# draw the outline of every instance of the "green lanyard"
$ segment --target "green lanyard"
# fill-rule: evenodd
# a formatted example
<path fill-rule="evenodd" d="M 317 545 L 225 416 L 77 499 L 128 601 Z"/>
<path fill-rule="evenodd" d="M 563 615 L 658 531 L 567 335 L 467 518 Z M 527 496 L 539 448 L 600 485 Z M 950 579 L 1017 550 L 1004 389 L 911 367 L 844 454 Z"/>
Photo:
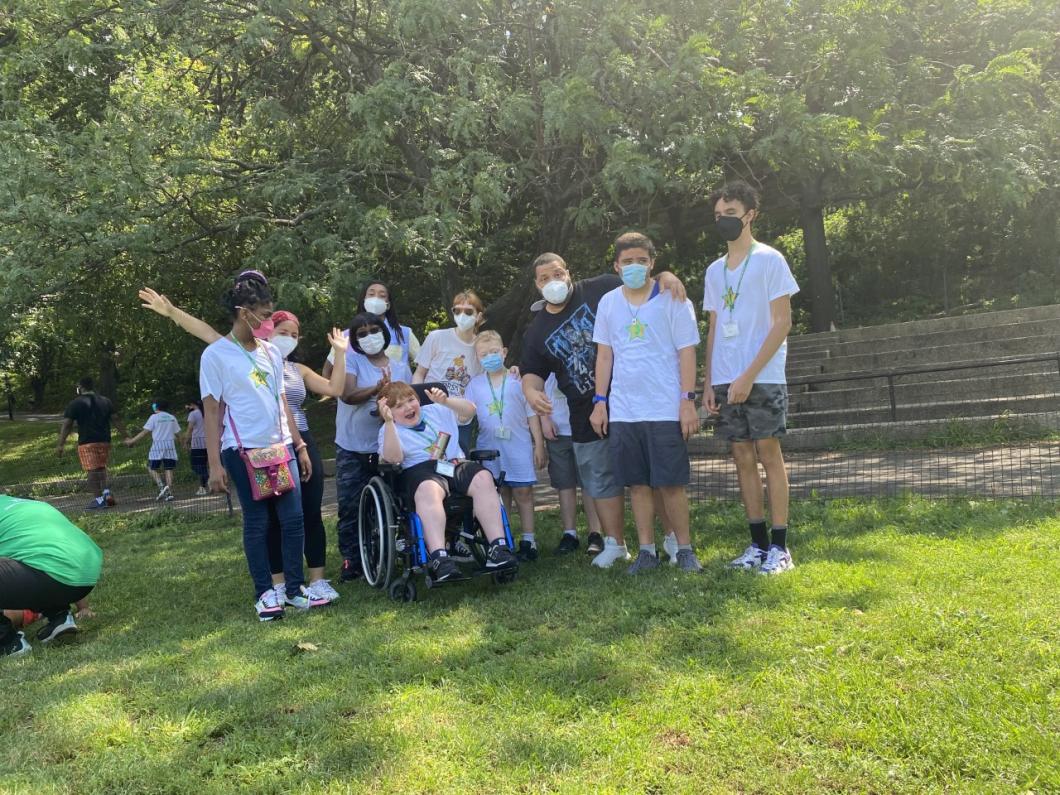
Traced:
<path fill-rule="evenodd" d="M 735 292 L 732 291 L 729 285 L 728 274 L 729 270 L 726 262 L 723 267 L 725 290 L 723 300 L 729 311 L 730 320 L 734 312 L 735 304 L 739 294 L 749 261 L 757 243 L 753 243 L 740 268 L 741 271 Z"/>
<path fill-rule="evenodd" d="M 255 356 L 253 358 L 241 343 L 230 333 L 229 337 L 233 343 L 237 346 L 252 366 L 251 379 L 255 384 L 260 384 L 267 387 L 269 374 L 263 370 Z M 283 410 L 280 407 L 280 385 L 277 385 L 277 390 L 274 396 L 277 402 L 278 412 Z M 256 345 L 255 354 L 259 343 L 255 340 Z"/>
<path fill-rule="evenodd" d="M 493 400 L 490 405 L 490 414 L 495 405 L 498 410 L 497 412 L 498 420 L 502 420 L 504 407 L 505 389 L 507 378 L 507 374 L 501 385 L 501 391 L 500 398 L 497 397 L 490 375 L 487 372 L 486 376 L 487 380 Z"/>
<path fill-rule="evenodd" d="M 421 419 L 427 429 L 434 433 L 434 440 L 430 441 L 426 450 L 429 452 L 435 448 L 440 439 L 440 431 L 429 422 L 426 417 L 421 415 Z M 423 438 L 429 440 L 429 435 L 418 429 L 411 427 L 409 429 Z M 443 459 L 446 451 L 442 449 L 441 454 Z"/>

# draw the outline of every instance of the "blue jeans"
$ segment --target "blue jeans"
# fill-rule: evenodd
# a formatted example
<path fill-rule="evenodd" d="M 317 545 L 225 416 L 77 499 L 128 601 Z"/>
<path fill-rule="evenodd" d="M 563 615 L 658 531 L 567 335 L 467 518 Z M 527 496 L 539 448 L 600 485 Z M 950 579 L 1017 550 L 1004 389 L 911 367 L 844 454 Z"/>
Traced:
<path fill-rule="evenodd" d="M 295 483 L 295 489 L 280 496 L 260 501 L 253 500 L 249 478 L 243 460 L 236 449 L 222 450 L 222 462 L 228 474 L 230 484 L 235 488 L 243 513 L 243 537 L 244 549 L 256 597 L 272 588 L 272 582 L 267 543 L 270 502 L 274 508 L 281 527 L 281 544 L 286 590 L 289 597 L 299 595 L 304 579 L 302 564 L 304 532 L 300 481 L 297 460 L 293 455 L 293 448 L 287 446 L 292 455 L 291 468 Z"/>
<path fill-rule="evenodd" d="M 338 508 L 337 534 L 340 553 L 344 560 L 353 560 L 355 569 L 360 570 L 361 564 L 359 546 L 358 516 L 361 493 L 368 481 L 377 471 L 378 456 L 374 454 L 352 452 L 336 446 L 336 485 Z"/>

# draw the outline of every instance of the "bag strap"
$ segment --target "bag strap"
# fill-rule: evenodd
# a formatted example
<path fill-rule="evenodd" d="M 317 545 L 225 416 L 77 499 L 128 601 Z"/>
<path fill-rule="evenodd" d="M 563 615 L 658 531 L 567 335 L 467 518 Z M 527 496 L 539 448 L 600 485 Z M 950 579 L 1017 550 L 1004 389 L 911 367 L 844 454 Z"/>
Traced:
<path fill-rule="evenodd" d="M 229 422 L 236 440 L 238 448 L 241 452 L 245 449 L 242 443 L 234 422 L 230 406 L 226 406 Z"/>

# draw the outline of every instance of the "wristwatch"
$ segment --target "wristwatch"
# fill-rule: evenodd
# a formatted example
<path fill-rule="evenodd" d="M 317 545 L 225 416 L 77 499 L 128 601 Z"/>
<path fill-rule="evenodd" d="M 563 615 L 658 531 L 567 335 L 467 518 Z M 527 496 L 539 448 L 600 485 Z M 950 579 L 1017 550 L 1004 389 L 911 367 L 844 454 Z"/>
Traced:
<path fill-rule="evenodd" d="M 685 392 L 681 393 L 681 399 L 695 401 L 697 396 L 696 392 L 692 391 L 688 391 L 690 392 Z"/>
<path fill-rule="evenodd" d="M 595 394 L 592 400 L 592 404 L 603 403 L 608 402 L 608 397 L 604 395 Z"/>

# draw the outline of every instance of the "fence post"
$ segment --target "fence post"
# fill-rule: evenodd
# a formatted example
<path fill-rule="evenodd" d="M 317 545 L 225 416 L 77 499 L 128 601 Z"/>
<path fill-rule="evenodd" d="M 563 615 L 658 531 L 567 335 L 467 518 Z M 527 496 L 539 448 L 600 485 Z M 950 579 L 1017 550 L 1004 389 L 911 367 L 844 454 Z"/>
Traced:
<path fill-rule="evenodd" d="M 894 375 L 890 373 L 887 377 L 888 385 L 890 408 L 891 422 L 897 422 L 896 401 Z"/>

